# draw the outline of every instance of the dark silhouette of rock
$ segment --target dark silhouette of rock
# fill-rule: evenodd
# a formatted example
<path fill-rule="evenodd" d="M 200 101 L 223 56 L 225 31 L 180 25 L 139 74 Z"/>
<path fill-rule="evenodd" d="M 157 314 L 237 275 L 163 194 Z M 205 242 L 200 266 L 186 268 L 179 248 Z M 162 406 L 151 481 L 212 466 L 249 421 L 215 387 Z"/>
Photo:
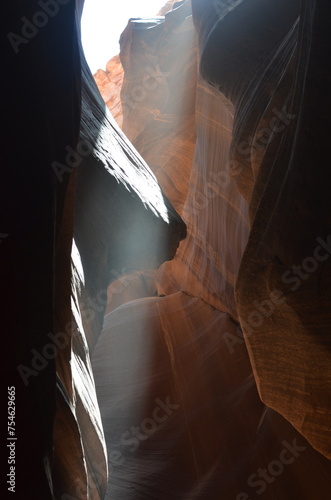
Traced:
<path fill-rule="evenodd" d="M 205 20 L 216 4 L 208 1 L 209 7 L 204 6 L 200 42 L 202 53 L 200 67 L 203 75 L 226 94 L 235 105 L 235 120 L 231 159 L 242 172 L 237 178 L 239 188 L 249 203 L 251 230 L 236 286 L 238 310 L 262 400 L 285 417 L 326 457 L 331 458 L 330 437 L 330 400 L 329 396 L 330 362 L 327 345 L 330 332 L 330 295 L 327 291 L 330 283 L 330 222 L 327 215 L 329 208 L 330 177 L 323 167 L 328 155 L 328 147 L 323 139 L 329 128 L 328 114 L 330 109 L 321 96 L 328 95 L 330 82 L 329 37 L 326 20 L 331 8 L 322 2 L 255 2 L 244 2 L 225 17 L 220 19 L 209 34 Z M 253 304 L 270 300 L 270 293 L 276 289 L 282 293 L 282 302 L 263 319 L 256 314 L 252 324 Z M 236 45 L 241 44 L 245 52 L 236 51 Z"/>
<path fill-rule="evenodd" d="M 15 472 L 15 492 L 18 498 L 45 500 L 49 498 L 103 499 L 107 481 L 106 451 L 90 362 L 90 350 L 101 331 L 107 286 L 123 268 L 136 270 L 158 266 L 166 259 L 172 258 L 180 241 L 185 235 L 185 225 L 164 196 L 153 174 L 114 122 L 103 102 L 85 61 L 79 41 L 79 29 L 75 24 L 83 5 L 63 0 L 56 2 L 7 2 L 2 6 L 6 105 L 3 115 L 6 125 L 3 138 L 1 180 L 1 263 L 2 321 L 5 326 L 5 398 L 8 388 L 15 388 L 16 426 L 9 436 L 17 437 Z M 4 484 L 6 498 L 8 484 Z"/>

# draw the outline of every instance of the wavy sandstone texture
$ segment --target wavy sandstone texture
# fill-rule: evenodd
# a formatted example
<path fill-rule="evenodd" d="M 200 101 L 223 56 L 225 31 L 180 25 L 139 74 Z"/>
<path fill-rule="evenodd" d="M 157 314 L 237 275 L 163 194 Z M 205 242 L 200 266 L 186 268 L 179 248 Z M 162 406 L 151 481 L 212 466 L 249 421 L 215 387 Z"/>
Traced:
<path fill-rule="evenodd" d="M 330 221 L 328 216 L 330 179 L 323 166 L 328 151 L 324 139 L 327 127 L 327 110 L 321 97 L 327 89 L 330 73 L 327 45 L 328 34 L 325 19 L 331 9 L 320 2 L 271 2 L 263 5 L 256 0 L 250 5 L 244 2 L 220 21 L 210 34 L 202 31 L 200 42 L 202 49 L 200 68 L 204 77 L 219 87 L 236 105 L 236 114 L 232 155 L 244 175 L 238 186 L 249 203 L 251 230 L 236 286 L 238 310 L 262 400 L 283 415 L 324 455 L 331 459 L 330 360 L 327 346 L 330 333 Z M 255 303 L 268 300 L 273 290 L 281 290 L 283 302 L 265 318 L 253 317 Z M 225 40 L 231 47 L 238 43 L 246 49 L 236 60 L 225 50 L 215 51 L 215 46 L 224 47 Z M 239 158 L 240 146 L 247 146 L 250 132 L 251 141 L 245 160 Z M 245 19 L 245 26 L 235 38 L 233 28 L 241 19 Z M 261 17 L 269 28 L 268 32 L 259 34 Z M 252 31 L 262 40 L 260 46 L 250 39 Z M 241 64 L 241 56 L 249 63 L 250 71 L 244 70 Z M 226 77 L 218 71 L 220 67 L 228 68 Z M 262 66 L 257 63 L 266 60 L 269 64 Z"/>
<path fill-rule="evenodd" d="M 123 130 L 152 168 L 163 189 L 187 224 L 187 238 L 181 243 L 173 261 L 163 264 L 157 272 L 128 273 L 110 286 L 103 331 L 93 351 L 92 362 L 108 452 L 109 479 L 106 499 L 237 499 L 329 499 L 331 489 L 330 414 L 330 363 L 328 351 L 330 331 L 330 228 L 327 220 L 330 180 L 325 170 L 329 101 L 321 101 L 314 88 L 322 88 L 323 96 L 330 95 L 330 68 L 327 57 L 327 18 L 331 9 L 321 2 L 208 1 L 196 0 L 191 2 L 178 2 L 165 17 L 143 21 L 132 20 L 123 34 L 120 57 L 124 70 L 122 92 Z"/>
<path fill-rule="evenodd" d="M 117 57 L 98 76 L 104 98 L 125 131 L 121 131 L 105 105 L 85 61 L 79 41 L 79 22 L 84 0 L 51 2 L 56 14 L 46 14 L 41 2 L 12 0 L 1 3 L 4 78 L 1 186 L 0 273 L 3 334 L 3 393 L 15 387 L 16 418 L 15 497 L 34 500 L 209 499 L 329 500 L 331 491 L 330 410 L 330 175 L 328 170 L 331 103 L 329 41 L 330 4 L 322 0 L 199 0 L 172 2 L 173 10 L 149 20 L 132 20 L 122 36 L 121 63 Z M 1 498 L 8 498 L 8 485 L 3 479 Z"/>
<path fill-rule="evenodd" d="M 185 225 L 163 194 L 153 174 L 120 130 L 102 100 L 84 59 L 82 57 L 82 86 L 81 117 L 78 144 L 70 159 L 66 156 L 66 164 L 73 160 L 74 167 L 78 167 L 76 176 L 74 237 L 72 260 L 72 335 L 71 352 L 60 351 L 57 361 L 58 393 L 62 399 L 56 417 L 54 430 L 56 487 L 58 496 L 65 494 L 88 499 L 103 499 L 106 476 L 105 445 L 91 368 L 90 355 L 101 331 L 106 302 L 107 286 L 126 269 L 144 270 L 157 267 L 165 260 L 173 258 L 179 242 L 186 234 Z M 67 324 L 63 320 L 58 326 L 60 332 Z M 64 172 L 56 170 L 59 181 Z M 71 446 L 67 445 L 71 437 Z"/>
<path fill-rule="evenodd" d="M 15 465 L 17 499 L 100 500 L 104 498 L 107 484 L 107 452 L 90 360 L 92 350 L 101 332 L 108 285 L 126 270 L 148 270 L 173 257 L 180 241 L 186 234 L 185 224 L 164 195 L 153 173 L 117 125 L 104 103 L 86 63 L 79 41 L 79 18 L 83 2 L 55 2 L 56 15 L 38 30 L 23 28 L 22 33 L 31 33 L 26 41 L 6 35 L 11 32 L 19 33 L 23 20 L 46 19 L 38 2 L 33 0 L 27 5 L 14 1 L 3 6 L 5 62 L 10 76 L 5 81 L 9 109 L 3 116 L 8 124 L 2 152 L 5 168 L 1 170 L 2 204 L 1 237 L 5 239 L 1 257 L 7 266 L 1 266 L 2 318 L 10 336 L 3 354 L 7 362 L 6 386 L 16 388 L 17 455 Z M 3 497 L 8 498 L 7 483 Z M 24 74 L 24 85 L 19 80 Z"/>

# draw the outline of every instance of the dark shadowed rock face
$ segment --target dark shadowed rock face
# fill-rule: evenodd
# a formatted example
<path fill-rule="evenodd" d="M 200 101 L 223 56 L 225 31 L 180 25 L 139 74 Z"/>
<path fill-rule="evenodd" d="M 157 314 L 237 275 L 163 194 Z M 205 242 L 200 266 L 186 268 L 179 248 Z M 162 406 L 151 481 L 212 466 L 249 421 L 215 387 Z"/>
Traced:
<path fill-rule="evenodd" d="M 79 29 L 76 25 L 83 3 L 70 1 L 51 2 L 56 13 L 46 14 L 38 1 L 24 3 L 15 0 L 2 6 L 4 59 L 7 75 L 4 85 L 8 107 L 3 114 L 6 125 L 2 151 L 4 167 L 1 171 L 1 285 L 3 312 L 2 321 L 8 330 L 4 355 L 7 361 L 6 386 L 16 389 L 17 433 L 16 493 L 18 498 L 39 500 L 72 498 L 102 500 L 107 482 L 106 449 L 90 362 L 90 350 L 100 334 L 106 301 L 103 296 L 110 282 L 125 269 L 135 270 L 150 269 L 173 257 L 177 246 L 186 233 L 185 225 L 162 192 L 153 174 L 108 113 L 86 64 L 79 42 Z"/>
<path fill-rule="evenodd" d="M 242 323 L 258 386 L 263 401 L 283 415 L 324 455 L 331 459 L 330 434 L 330 374 L 330 359 L 328 345 L 330 337 L 330 275 L 331 271 L 330 248 L 330 177 L 324 167 L 329 148 L 326 139 L 329 129 L 330 101 L 323 98 L 330 93 L 330 61 L 328 53 L 329 34 L 326 19 L 330 14 L 330 6 L 319 2 L 276 2 L 244 1 L 225 15 L 227 8 L 219 9 L 218 19 L 211 24 L 211 17 L 216 5 L 224 2 L 200 2 L 196 0 L 192 2 L 197 10 L 197 24 L 200 29 L 201 60 L 200 67 L 203 75 L 229 97 L 235 105 L 234 135 L 230 159 L 237 173 L 237 185 L 249 204 L 251 231 L 236 286 L 239 317 Z M 261 311 L 251 304 L 262 304 L 270 308 L 267 318 L 260 316 Z M 267 302 L 276 290 L 280 301 L 276 309 Z"/>
<path fill-rule="evenodd" d="M 186 227 L 161 190 L 154 175 L 121 131 L 108 111 L 86 66 L 83 66 L 82 105 L 82 115 L 80 137 L 81 147 L 89 152 L 82 160 L 77 171 L 77 190 L 75 210 L 75 241 L 80 254 L 84 271 L 85 289 L 94 301 L 101 290 L 106 290 L 111 281 L 125 271 L 156 269 L 162 262 L 173 258 L 180 241 L 186 236 Z M 97 336 L 102 324 L 104 308 L 97 315 L 100 322 L 95 334 Z"/>
<path fill-rule="evenodd" d="M 67 161 L 75 162 L 76 182 L 74 220 L 74 242 L 72 268 L 73 308 L 73 320 L 75 327 L 70 358 L 71 370 L 67 369 L 66 363 L 60 358 L 58 364 L 60 395 L 64 400 L 59 408 L 56 430 L 56 466 L 59 492 L 85 491 L 87 498 L 102 498 L 106 477 L 104 439 L 90 366 L 90 354 L 101 332 L 108 285 L 125 270 L 138 271 L 156 268 L 167 259 L 172 259 L 180 241 L 186 236 L 186 226 L 163 194 L 154 175 L 118 127 L 104 104 L 82 55 L 82 98 L 80 134 L 76 150 Z M 73 482 L 72 473 L 74 468 L 63 478 L 61 473 L 72 460 L 73 450 L 80 447 L 87 464 L 86 478 L 87 486 L 81 490 L 82 472 L 77 473 L 77 478 Z M 68 430 L 69 407 L 74 414 L 73 427 L 77 427 L 74 432 Z M 68 447 L 61 438 L 65 433 L 71 436 L 73 447 Z M 82 437 L 81 443 L 77 443 L 77 429 Z M 61 414 L 67 405 L 66 418 Z M 76 460 L 77 467 L 82 464 Z"/>
<path fill-rule="evenodd" d="M 48 334 L 54 331 L 54 305 L 59 312 L 70 309 L 70 256 L 72 217 L 66 210 L 66 198 L 69 188 L 69 175 L 61 184 L 57 182 L 51 164 L 53 160 L 64 161 L 66 145 L 77 142 L 80 117 L 80 64 L 74 13 L 74 1 L 61 6 L 53 20 L 46 17 L 47 27 L 27 29 L 28 37 L 23 37 L 24 19 L 31 21 L 40 8 L 37 1 L 23 2 L 15 1 L 1 3 L 1 31 L 3 66 L 6 70 L 3 80 L 2 118 L 7 125 L 3 126 L 1 156 L 1 257 L 1 321 L 2 327 L 5 387 L 16 387 L 16 437 L 19 444 L 16 448 L 16 487 L 14 495 L 18 498 L 32 498 L 47 500 L 52 498 L 53 426 L 56 410 L 56 389 L 55 361 L 51 349 L 45 359 L 42 352 L 51 342 Z M 7 491 L 6 475 L 10 471 L 5 468 L 2 486 L 5 490 L 0 496 L 5 499 L 12 493 Z M 22 39 L 9 39 L 8 33 L 22 35 Z M 62 231 L 65 217 L 67 230 Z"/>

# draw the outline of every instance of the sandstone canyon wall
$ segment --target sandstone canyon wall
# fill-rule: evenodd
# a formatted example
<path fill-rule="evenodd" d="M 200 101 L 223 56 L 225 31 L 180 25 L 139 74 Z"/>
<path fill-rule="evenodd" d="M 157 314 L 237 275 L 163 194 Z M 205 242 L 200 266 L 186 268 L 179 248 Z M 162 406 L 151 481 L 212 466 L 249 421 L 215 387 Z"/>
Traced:
<path fill-rule="evenodd" d="M 330 124 L 330 65 L 328 23 L 331 6 L 324 1 L 200 0 L 169 2 L 158 18 L 131 21 L 121 37 L 121 54 L 95 75 L 100 94 L 85 61 L 80 42 L 79 24 L 83 1 L 55 0 L 47 13 L 38 0 L 27 3 L 15 0 L 2 3 L 4 62 L 3 137 L 1 179 L 1 219 L 0 236 L 4 395 L 15 392 L 16 416 L 14 432 L 8 428 L 5 438 L 15 450 L 14 480 L 17 498 L 38 500 L 167 499 L 249 500 L 329 499 L 331 490 L 330 437 L 330 177 L 327 167 Z M 4 498 L 12 494 L 3 480 Z M 5 475 L 12 471 L 5 456 Z"/>
<path fill-rule="evenodd" d="M 83 3 L 69 0 L 44 7 L 33 1 L 27 6 L 18 1 L 3 3 L 3 36 L 6 70 L 4 119 L 7 124 L 3 145 L 1 232 L 1 301 L 4 325 L 8 331 L 4 348 L 4 394 L 10 398 L 7 437 L 11 447 L 5 459 L 4 499 L 13 493 L 24 499 L 103 499 L 107 483 L 107 452 L 89 357 L 101 331 L 108 284 L 126 269 L 149 269 L 173 257 L 179 242 L 186 235 L 185 225 L 162 192 L 152 172 L 118 127 L 102 100 L 85 60 L 79 39 L 79 19 Z M 16 403 L 16 413 L 11 411 Z"/>
<path fill-rule="evenodd" d="M 326 143 L 318 144 L 326 134 L 328 106 L 315 118 L 320 128 L 313 132 L 314 106 L 326 105 L 327 98 L 320 100 L 312 86 L 321 86 L 326 97 L 328 79 L 326 14 L 329 8 L 318 2 L 213 2 L 196 0 L 191 2 L 177 2 L 164 19 L 132 20 L 122 35 L 120 57 L 124 70 L 122 92 L 122 129 L 152 168 L 163 189 L 187 224 L 187 238 L 181 243 L 173 261 L 163 264 L 156 273 L 127 274 L 110 287 L 103 331 L 93 353 L 92 362 L 108 451 L 109 482 L 106 498 L 211 499 L 328 499 L 331 491 L 330 436 L 330 376 L 327 344 L 330 333 L 329 282 L 329 225 L 327 221 L 329 177 L 323 166 Z"/>

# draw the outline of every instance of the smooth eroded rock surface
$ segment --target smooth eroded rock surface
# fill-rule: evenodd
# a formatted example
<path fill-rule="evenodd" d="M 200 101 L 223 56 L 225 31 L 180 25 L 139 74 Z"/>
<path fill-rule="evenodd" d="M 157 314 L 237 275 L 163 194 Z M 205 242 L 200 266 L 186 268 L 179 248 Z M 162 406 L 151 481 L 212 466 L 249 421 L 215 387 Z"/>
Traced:
<path fill-rule="evenodd" d="M 107 498 L 249 499 L 329 498 L 330 487 L 329 434 L 330 388 L 328 352 L 329 316 L 327 193 L 329 179 L 322 167 L 313 158 L 325 159 L 324 143 L 318 148 L 328 126 L 324 109 L 317 121 L 319 140 L 303 116 L 315 117 L 308 96 L 316 95 L 314 103 L 320 106 L 313 84 L 326 89 L 328 66 L 325 58 L 323 72 L 314 47 L 323 55 L 327 49 L 321 4 L 314 2 L 315 12 L 304 2 L 282 3 L 254 1 L 219 2 L 194 0 L 192 20 L 189 2 L 181 2 L 163 19 L 130 22 L 122 36 L 121 58 L 124 69 L 122 93 L 124 130 L 150 164 L 173 204 L 180 200 L 178 192 L 186 193 L 178 207 L 187 225 L 187 238 L 181 243 L 173 261 L 164 263 L 153 275 L 125 275 L 108 290 L 108 303 L 103 332 L 93 352 L 92 362 L 108 450 L 109 474 Z M 145 88 L 152 60 L 162 68 L 176 40 L 186 32 L 186 40 L 177 46 L 170 65 L 152 89 Z M 184 149 L 186 136 L 182 136 L 192 116 L 196 135 L 194 149 Z M 172 406 L 163 422 L 160 408 L 168 396 Z M 193 76 L 193 63 L 198 70 L 187 85 L 182 84 L 189 70 Z M 157 119 L 166 105 L 169 112 L 165 123 Z M 173 133 L 184 145 L 173 152 Z M 161 157 L 164 150 L 171 160 L 171 170 Z M 181 67 L 177 80 L 172 72 Z M 184 104 L 172 109 L 172 101 Z M 313 138 L 312 142 L 304 140 L 304 134 Z M 183 108 L 183 120 L 177 121 Z"/>
<path fill-rule="evenodd" d="M 8 474 L 15 475 L 12 493 L 19 498 L 38 500 L 58 499 L 100 500 L 104 498 L 107 484 L 106 447 L 89 354 L 101 331 L 108 285 L 124 271 L 137 272 L 150 269 L 173 257 L 180 241 L 186 234 L 185 224 L 164 195 L 153 173 L 116 124 L 106 107 L 85 61 L 79 39 L 79 19 L 84 2 L 40 2 L 32 0 L 28 4 L 16 1 L 2 4 L 2 33 L 5 74 L 3 108 L 4 130 L 1 177 L 1 301 L 5 347 L 3 351 L 5 391 L 11 399 L 8 405 L 17 409 L 9 420 L 14 422 L 11 436 L 14 443 L 14 462 L 6 464 Z M 8 484 L 4 475 L 2 499 L 8 497 Z"/>

